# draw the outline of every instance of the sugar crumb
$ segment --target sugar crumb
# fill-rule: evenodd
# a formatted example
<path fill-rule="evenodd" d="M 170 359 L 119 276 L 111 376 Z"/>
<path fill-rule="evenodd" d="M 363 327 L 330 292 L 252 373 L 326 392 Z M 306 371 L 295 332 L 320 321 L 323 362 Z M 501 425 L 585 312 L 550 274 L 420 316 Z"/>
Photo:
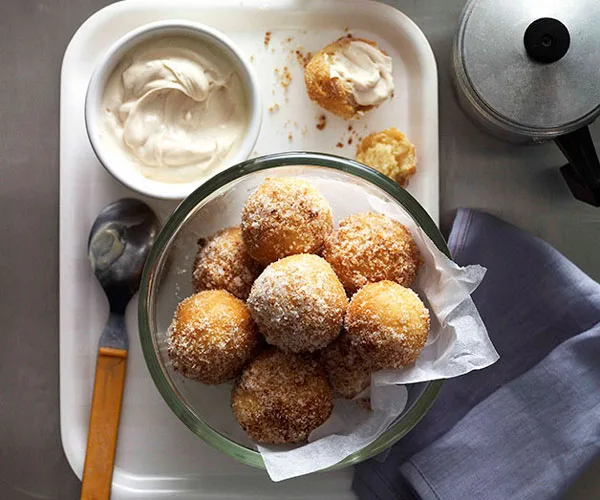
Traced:
<path fill-rule="evenodd" d="M 318 117 L 318 121 L 316 125 L 316 128 L 321 131 L 326 127 L 326 115 L 323 114 Z"/>
<path fill-rule="evenodd" d="M 264 37 L 264 47 L 267 48 L 271 40 L 272 32 L 270 31 L 266 31 Z"/>
<path fill-rule="evenodd" d="M 292 81 L 292 76 L 287 66 L 285 65 L 283 69 L 275 68 L 274 72 L 275 72 L 276 77 L 281 85 L 285 92 Z"/>
<path fill-rule="evenodd" d="M 299 64 L 303 67 L 305 67 L 312 58 L 313 54 L 309 51 L 305 53 L 304 54 L 303 47 L 298 47 L 294 52 L 294 53 Z"/>

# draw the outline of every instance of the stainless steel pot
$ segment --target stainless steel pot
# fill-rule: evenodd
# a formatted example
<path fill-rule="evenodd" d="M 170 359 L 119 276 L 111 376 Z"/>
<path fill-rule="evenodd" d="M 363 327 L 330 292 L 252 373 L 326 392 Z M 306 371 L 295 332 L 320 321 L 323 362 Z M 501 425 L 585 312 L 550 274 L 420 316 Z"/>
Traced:
<path fill-rule="evenodd" d="M 494 135 L 507 140 L 526 143 L 536 143 L 554 140 L 569 162 L 560 169 L 575 198 L 600 207 L 600 165 L 588 126 L 600 113 L 600 0 L 470 0 L 463 11 L 453 50 L 454 81 L 461 106 L 473 120 Z"/>

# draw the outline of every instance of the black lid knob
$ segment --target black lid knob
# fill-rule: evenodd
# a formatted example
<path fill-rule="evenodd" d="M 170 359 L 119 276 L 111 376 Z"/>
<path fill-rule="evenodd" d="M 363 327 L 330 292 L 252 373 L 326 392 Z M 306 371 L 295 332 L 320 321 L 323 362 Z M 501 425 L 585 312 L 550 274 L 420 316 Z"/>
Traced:
<path fill-rule="evenodd" d="M 552 18 L 540 18 L 531 23 L 526 30 L 524 36 L 524 42 L 525 48 L 530 58 L 538 62 L 547 64 L 555 62 L 562 58 L 568 51 L 570 44 L 570 35 L 568 30 L 564 24 L 557 20 Z"/>

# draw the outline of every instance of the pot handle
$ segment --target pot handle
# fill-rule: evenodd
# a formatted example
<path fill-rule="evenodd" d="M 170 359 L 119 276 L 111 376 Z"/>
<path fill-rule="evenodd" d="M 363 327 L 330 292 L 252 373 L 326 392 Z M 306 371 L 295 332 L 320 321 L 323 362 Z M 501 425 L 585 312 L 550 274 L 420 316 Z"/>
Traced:
<path fill-rule="evenodd" d="M 562 136 L 556 137 L 555 142 L 570 163 L 561 168 L 561 172 L 575 198 L 596 207 L 600 207 L 600 164 L 588 126 L 581 128 Z"/>

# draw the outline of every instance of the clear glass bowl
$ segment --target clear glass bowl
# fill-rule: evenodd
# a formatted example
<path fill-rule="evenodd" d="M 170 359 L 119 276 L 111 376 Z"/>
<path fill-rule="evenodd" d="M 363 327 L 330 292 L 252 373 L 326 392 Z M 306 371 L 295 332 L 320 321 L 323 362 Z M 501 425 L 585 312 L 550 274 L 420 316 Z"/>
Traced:
<path fill-rule="evenodd" d="M 255 190 L 265 177 L 282 175 L 302 177 L 315 182 L 339 182 L 341 188 L 348 184 L 385 203 L 400 204 L 424 230 L 439 249 L 449 255 L 445 242 L 436 225 L 425 211 L 409 193 L 383 175 L 355 161 L 325 154 L 295 152 L 270 155 L 241 163 L 215 176 L 197 189 L 181 203 L 167 221 L 149 255 L 141 280 L 139 306 L 139 328 L 142 347 L 146 362 L 155 384 L 170 408 L 188 428 L 208 444 L 241 462 L 259 468 L 264 468 L 263 462 L 253 443 L 235 421 L 229 405 L 231 385 L 209 386 L 185 378 L 173 370 L 167 355 L 167 330 L 178 302 L 193 293 L 191 273 L 198 237 L 210 235 L 224 227 L 238 223 L 242 207 L 247 196 Z M 413 428 L 431 407 L 441 388 L 441 381 L 408 385 L 409 397 L 407 407 L 399 417 L 376 441 L 331 468 L 342 468 L 368 459 L 395 443 Z M 348 214 L 336 212 L 336 204 L 331 203 L 336 221 Z"/>

